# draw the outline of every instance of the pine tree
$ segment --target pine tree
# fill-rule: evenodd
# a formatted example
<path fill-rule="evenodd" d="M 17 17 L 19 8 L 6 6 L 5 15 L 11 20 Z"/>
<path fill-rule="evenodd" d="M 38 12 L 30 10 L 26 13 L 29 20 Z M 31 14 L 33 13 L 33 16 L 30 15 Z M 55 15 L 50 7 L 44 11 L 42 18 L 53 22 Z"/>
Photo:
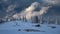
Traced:
<path fill-rule="evenodd" d="M 38 16 L 35 16 L 35 23 L 39 23 L 38 18 Z"/>
<path fill-rule="evenodd" d="M 38 16 L 35 16 L 30 19 L 32 19 L 32 23 L 39 23 Z"/>

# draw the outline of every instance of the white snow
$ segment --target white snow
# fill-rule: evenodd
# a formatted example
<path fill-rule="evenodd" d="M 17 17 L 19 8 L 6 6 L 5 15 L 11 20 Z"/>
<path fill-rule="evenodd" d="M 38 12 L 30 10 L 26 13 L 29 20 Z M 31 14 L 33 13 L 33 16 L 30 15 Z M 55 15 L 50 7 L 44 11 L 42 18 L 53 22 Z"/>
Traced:
<path fill-rule="evenodd" d="M 23 22 L 23 21 L 11 21 L 11 22 L 6 22 L 6 23 L 0 24 L 0 34 L 60 34 L 60 25 L 54 25 L 54 24 L 39 24 L 42 25 L 40 27 L 36 27 L 34 25 L 37 25 L 29 22 Z M 40 30 L 40 32 L 32 32 L 30 31 L 30 32 L 25 31 L 25 29 L 35 29 L 35 30 Z M 55 26 L 56 28 L 52 28 L 52 26 Z M 21 31 L 18 31 L 19 29 L 21 29 Z M 18 24 L 17 23 L 18 23 Z M 17 25 L 16 24 L 17 24 Z"/>

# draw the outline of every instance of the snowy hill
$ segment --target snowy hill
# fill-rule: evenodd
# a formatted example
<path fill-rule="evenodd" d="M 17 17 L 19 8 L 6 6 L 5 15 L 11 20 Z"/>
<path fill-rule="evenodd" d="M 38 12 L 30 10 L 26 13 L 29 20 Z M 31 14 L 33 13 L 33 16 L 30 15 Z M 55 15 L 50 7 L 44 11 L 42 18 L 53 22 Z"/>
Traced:
<path fill-rule="evenodd" d="M 0 34 L 60 34 L 60 25 L 48 24 L 40 24 L 40 26 L 38 27 L 35 26 L 39 24 L 34 24 L 29 22 L 17 21 L 10 21 L 12 22 L 7 22 L 3 24 L 0 24 Z"/>

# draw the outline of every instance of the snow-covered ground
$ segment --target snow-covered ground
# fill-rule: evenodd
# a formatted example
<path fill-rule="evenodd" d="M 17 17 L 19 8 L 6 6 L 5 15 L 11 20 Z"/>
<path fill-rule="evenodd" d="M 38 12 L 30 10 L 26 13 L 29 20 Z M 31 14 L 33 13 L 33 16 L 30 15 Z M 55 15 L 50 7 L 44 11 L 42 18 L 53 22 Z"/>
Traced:
<path fill-rule="evenodd" d="M 23 22 L 23 21 L 11 21 L 11 22 L 6 22 L 6 23 L 0 24 L 0 34 L 60 34 L 60 25 L 54 25 L 54 24 L 40 24 L 40 27 L 35 27 L 35 25 L 37 25 L 37 24 L 34 24 L 29 22 Z M 30 31 L 28 31 L 30 29 Z M 17 23 L 19 23 L 17 24 Z M 28 29 L 28 30 L 27 30 Z"/>

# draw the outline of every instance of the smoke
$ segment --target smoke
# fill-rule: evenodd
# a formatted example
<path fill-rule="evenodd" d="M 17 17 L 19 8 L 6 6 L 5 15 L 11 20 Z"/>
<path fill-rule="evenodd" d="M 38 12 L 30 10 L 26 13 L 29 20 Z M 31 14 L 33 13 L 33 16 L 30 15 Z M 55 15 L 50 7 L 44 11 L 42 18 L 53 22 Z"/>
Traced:
<path fill-rule="evenodd" d="M 40 11 L 39 12 L 35 12 L 31 15 L 33 16 L 37 16 L 42 15 L 48 12 L 46 11 L 51 7 L 49 6 L 47 7 L 42 7 Z"/>
<path fill-rule="evenodd" d="M 45 5 L 45 3 L 50 5 L 59 6 L 60 6 L 59 2 L 60 4 L 60 0 L 42 0 L 44 3 Z"/>
<path fill-rule="evenodd" d="M 32 6 L 30 6 L 23 11 L 22 12 L 21 14 L 23 15 L 24 14 L 28 14 L 26 13 L 30 14 L 32 12 L 38 7 L 39 3 L 37 2 L 35 2 L 30 5 Z"/>
<path fill-rule="evenodd" d="M 30 5 L 32 6 L 30 6 L 24 10 L 20 13 L 19 14 L 15 14 L 13 17 L 17 18 L 15 17 L 18 16 L 18 18 L 25 17 L 27 18 L 25 19 L 29 19 L 33 16 L 39 16 L 45 14 L 43 13 L 47 13 L 47 11 L 51 6 L 44 7 L 43 5 L 40 10 L 41 11 L 35 11 L 37 12 L 33 11 L 39 6 L 40 6 L 40 3 L 36 2 L 35 2 Z"/>
<path fill-rule="evenodd" d="M 39 3 L 37 2 L 35 2 L 30 5 L 32 6 L 30 6 L 25 10 L 26 16 L 27 19 L 31 18 L 33 11 L 38 7 Z"/>
<path fill-rule="evenodd" d="M 6 12 L 10 12 L 13 11 L 16 6 L 17 5 L 9 5 L 6 11 Z"/>
<path fill-rule="evenodd" d="M 47 6 L 49 7 L 42 7 L 39 13 L 40 13 L 41 16 L 43 14 L 48 12 L 46 11 L 52 6 Z"/>
<path fill-rule="evenodd" d="M 39 3 L 37 2 L 33 2 L 35 3 L 32 3 L 29 7 L 24 10 L 19 14 L 17 14 L 22 16 L 20 17 L 24 17 L 24 15 L 27 19 L 31 18 L 32 14 L 32 13 L 39 5 Z M 16 16 L 16 15 L 15 14 L 15 16 Z M 13 15 L 13 17 L 14 17 L 14 16 Z"/>

